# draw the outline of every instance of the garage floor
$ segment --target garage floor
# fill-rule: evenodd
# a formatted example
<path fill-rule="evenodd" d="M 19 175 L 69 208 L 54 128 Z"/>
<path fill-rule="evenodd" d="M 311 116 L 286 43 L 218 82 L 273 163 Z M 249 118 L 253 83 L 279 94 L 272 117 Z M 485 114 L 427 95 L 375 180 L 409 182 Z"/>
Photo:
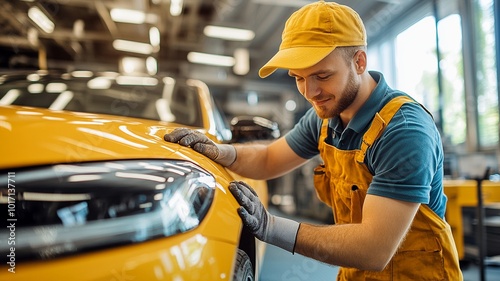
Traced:
<path fill-rule="evenodd" d="M 292 281 L 315 280 L 317 281 L 336 280 L 336 276 L 338 267 L 324 264 L 297 254 L 293 255 L 277 247 L 269 245 L 267 249 L 260 279 L 262 281 L 279 281 L 283 280 Z M 463 269 L 464 281 L 480 281 L 479 269 L 474 263 Z M 486 281 L 500 281 L 500 266 L 488 266 L 485 271 Z M 292 218 L 301 221 L 308 221 L 307 219 L 301 218 L 296 218 L 284 214 L 275 208 L 270 208 L 271 213 Z"/>

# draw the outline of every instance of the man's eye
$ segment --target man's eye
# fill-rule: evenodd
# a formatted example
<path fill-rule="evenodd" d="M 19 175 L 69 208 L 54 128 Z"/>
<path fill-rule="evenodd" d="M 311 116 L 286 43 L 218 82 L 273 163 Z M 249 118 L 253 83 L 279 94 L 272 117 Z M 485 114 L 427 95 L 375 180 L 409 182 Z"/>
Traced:
<path fill-rule="evenodd" d="M 325 76 L 317 76 L 317 79 L 322 80 L 327 80 L 330 76 L 331 75 L 327 75 Z"/>

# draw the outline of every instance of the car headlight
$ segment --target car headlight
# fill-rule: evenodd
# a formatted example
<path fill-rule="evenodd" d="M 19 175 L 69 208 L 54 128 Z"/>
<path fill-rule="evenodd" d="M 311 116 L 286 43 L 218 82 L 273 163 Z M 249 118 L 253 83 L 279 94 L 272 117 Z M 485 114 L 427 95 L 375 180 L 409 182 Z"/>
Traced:
<path fill-rule="evenodd" d="M 197 227 L 208 212 L 215 193 L 215 180 L 213 176 L 191 162 L 183 161 L 149 160 L 129 160 L 45 166 L 4 172 L 0 176 L 0 182 L 6 183 L 15 175 L 15 185 L 1 187 L 0 205 L 4 214 L 13 212 L 8 222 L 16 229 L 0 229 L 1 244 L 0 251 L 4 253 L 14 246 L 16 250 L 16 260 L 27 258 L 48 258 L 100 248 L 148 240 L 182 233 Z M 13 230 L 16 236 L 11 240 Z"/>

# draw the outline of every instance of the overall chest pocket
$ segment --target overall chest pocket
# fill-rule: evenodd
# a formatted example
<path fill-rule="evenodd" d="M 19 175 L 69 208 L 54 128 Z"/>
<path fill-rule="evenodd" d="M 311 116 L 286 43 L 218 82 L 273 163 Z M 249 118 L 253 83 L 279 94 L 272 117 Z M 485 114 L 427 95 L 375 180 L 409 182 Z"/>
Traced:
<path fill-rule="evenodd" d="M 321 201 L 331 207 L 333 208 L 332 203 L 331 182 L 329 174 L 326 169 L 324 164 L 320 164 L 314 168 L 314 174 L 313 178 L 315 190 L 318 197 Z"/>
<path fill-rule="evenodd" d="M 350 217 L 351 223 L 360 223 L 362 219 L 362 211 L 363 205 L 366 195 L 366 190 L 361 189 L 359 186 L 354 184 L 355 185 L 350 185 L 350 192 L 349 190 L 350 198 L 351 213 Z"/>
<path fill-rule="evenodd" d="M 341 179 L 341 176 L 331 174 L 323 163 L 314 168 L 314 184 L 316 193 L 319 199 L 333 209 L 334 216 L 336 224 L 349 223 L 360 223 L 362 218 L 362 207 L 366 196 L 367 184 L 363 183 L 354 183 Z"/>
<path fill-rule="evenodd" d="M 366 195 L 366 188 L 363 188 L 363 184 L 356 184 L 333 180 L 331 185 L 332 193 L 332 200 L 334 209 L 334 213 L 338 216 L 336 222 L 340 224 L 343 223 L 360 223 L 362 219 L 362 211 L 363 205 Z"/>

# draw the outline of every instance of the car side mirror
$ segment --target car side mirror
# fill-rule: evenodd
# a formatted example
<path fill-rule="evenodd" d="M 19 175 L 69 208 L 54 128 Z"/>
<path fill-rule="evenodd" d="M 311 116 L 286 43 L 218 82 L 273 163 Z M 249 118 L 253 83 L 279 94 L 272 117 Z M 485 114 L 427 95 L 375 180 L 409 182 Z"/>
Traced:
<path fill-rule="evenodd" d="M 231 119 L 230 124 L 232 135 L 231 142 L 239 142 L 237 143 L 253 141 L 270 140 L 274 140 L 280 137 L 280 131 L 277 123 L 268 119 L 262 117 L 256 116 L 238 116 Z"/>

